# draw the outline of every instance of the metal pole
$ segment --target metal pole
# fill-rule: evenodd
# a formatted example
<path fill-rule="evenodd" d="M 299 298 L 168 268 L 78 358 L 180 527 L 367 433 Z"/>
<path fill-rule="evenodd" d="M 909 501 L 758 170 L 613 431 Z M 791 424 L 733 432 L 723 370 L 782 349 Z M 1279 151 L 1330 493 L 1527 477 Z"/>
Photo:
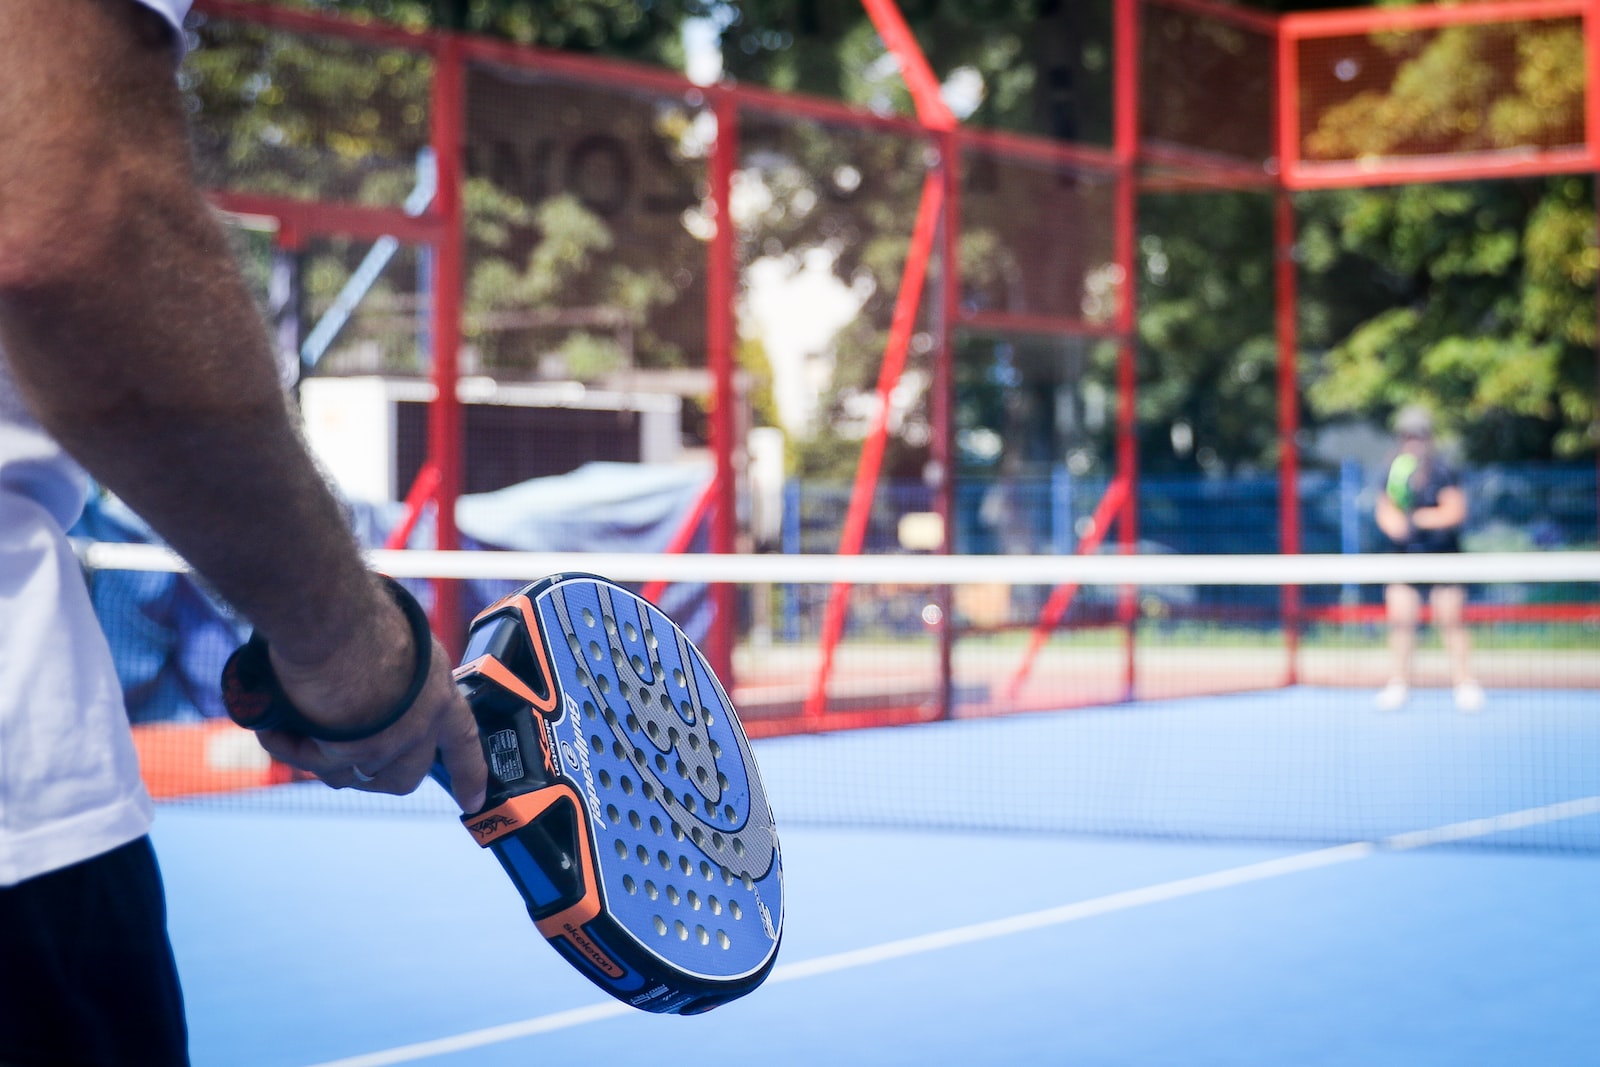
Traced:
<path fill-rule="evenodd" d="M 715 553 L 734 553 L 736 546 L 736 501 L 734 462 L 735 395 L 733 364 L 736 237 L 731 209 L 731 187 L 738 156 L 739 120 L 737 100 L 730 92 L 718 91 L 712 98 L 718 128 L 710 162 L 711 196 L 716 209 L 715 231 L 708 245 L 706 338 L 708 367 L 713 379 L 714 396 L 710 430 L 714 455 L 716 507 L 711 532 L 711 550 Z M 722 584 L 711 588 L 714 616 L 705 651 L 714 670 L 731 686 L 735 601 L 732 587 Z"/>
<path fill-rule="evenodd" d="M 1140 0 L 1116 0 L 1114 15 L 1114 154 L 1118 163 L 1114 228 L 1115 259 L 1122 273 L 1117 322 L 1119 341 L 1116 370 L 1117 407 L 1116 434 L 1116 477 L 1127 485 L 1128 497 L 1120 515 L 1118 544 L 1124 554 L 1137 551 L 1138 529 L 1137 378 L 1136 358 L 1137 302 L 1136 282 L 1137 172 L 1139 132 L 1140 32 Z M 1124 587 L 1118 609 L 1125 632 L 1124 699 L 1133 700 L 1137 686 L 1137 596 L 1134 587 Z"/>
<path fill-rule="evenodd" d="M 458 550 L 460 542 L 455 520 L 455 504 L 462 491 L 464 476 L 463 423 L 457 390 L 464 278 L 464 226 L 461 190 L 464 137 L 464 73 L 459 39 L 451 34 L 441 39 L 432 87 L 431 139 L 435 152 L 438 179 L 433 211 L 444 221 L 445 231 L 436 248 L 432 318 L 434 401 L 428 412 L 428 456 L 439 475 L 435 495 L 436 546 L 441 550 Z M 459 659 L 465 640 L 458 582 L 435 580 L 434 627 L 453 656 Z"/>
<path fill-rule="evenodd" d="M 1600 0 L 1591 0 L 1585 10 L 1582 22 L 1584 36 L 1587 73 L 1585 84 L 1586 119 L 1585 136 L 1589 159 L 1595 171 L 1592 199 L 1596 212 L 1597 224 L 1596 241 L 1600 244 Z M 1600 435 L 1600 342 L 1596 343 L 1594 411 L 1591 422 L 1591 435 Z M 1600 537 L 1600 436 L 1592 436 L 1596 449 L 1596 532 Z M 1600 321 L 1600 291 L 1597 291 L 1597 321 Z"/>
<path fill-rule="evenodd" d="M 1295 224 L 1292 194 L 1282 189 L 1275 194 L 1276 219 L 1275 224 L 1277 339 L 1278 343 L 1277 394 L 1279 449 L 1279 552 L 1285 555 L 1298 555 L 1301 551 L 1301 535 L 1298 452 L 1299 412 L 1297 365 L 1297 274 L 1294 256 Z M 1300 589 L 1288 584 L 1281 589 L 1280 600 L 1286 652 L 1286 685 L 1297 685 L 1300 614 Z"/>
<path fill-rule="evenodd" d="M 961 154 L 960 135 L 953 129 L 945 131 L 939 139 L 944 190 L 943 237 L 940 252 L 942 273 L 938 299 L 939 337 L 935 354 L 931 419 L 933 425 L 931 459 L 935 481 L 935 506 L 941 522 L 940 554 L 948 555 L 954 552 L 955 507 L 954 422 L 953 418 L 955 337 L 960 309 L 960 265 L 959 261 Z M 936 598 L 939 614 L 937 625 L 939 669 L 938 711 L 941 718 L 954 718 L 954 599 L 951 586 L 939 585 Z"/>

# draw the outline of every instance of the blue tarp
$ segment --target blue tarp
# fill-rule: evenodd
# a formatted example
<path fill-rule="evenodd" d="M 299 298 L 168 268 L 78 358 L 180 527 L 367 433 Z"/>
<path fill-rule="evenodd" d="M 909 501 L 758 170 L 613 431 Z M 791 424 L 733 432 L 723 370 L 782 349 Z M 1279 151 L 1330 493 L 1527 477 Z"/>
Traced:
<path fill-rule="evenodd" d="M 667 547 L 705 489 L 711 475 L 707 468 L 593 462 L 565 475 L 533 480 L 493 492 L 462 497 L 456 507 L 463 548 L 522 551 L 659 552 Z M 113 653 L 133 722 L 170 721 L 223 715 L 217 685 L 222 663 L 248 630 L 190 577 L 161 573 L 101 572 L 92 576 L 91 592 Z M 95 495 L 71 535 L 94 540 L 143 543 L 156 541 L 147 525 L 115 497 Z M 349 514 L 359 542 L 368 547 L 379 547 L 404 515 L 402 504 L 349 502 Z M 703 638 L 710 608 L 699 587 L 670 587 L 662 605 L 696 640 Z M 512 581 L 466 583 L 462 606 L 470 613 L 542 575 L 524 575 Z M 413 533 L 409 548 L 432 547 L 433 524 L 425 519 Z M 428 583 L 408 583 L 425 603 L 430 595 Z"/>

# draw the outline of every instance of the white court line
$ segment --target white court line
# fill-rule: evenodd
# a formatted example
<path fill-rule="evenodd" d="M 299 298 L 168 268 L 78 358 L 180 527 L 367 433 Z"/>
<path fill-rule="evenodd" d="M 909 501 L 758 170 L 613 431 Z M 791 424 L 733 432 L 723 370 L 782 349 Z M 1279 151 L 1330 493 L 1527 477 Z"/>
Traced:
<path fill-rule="evenodd" d="M 776 967 L 767 980 L 769 984 L 801 979 L 1087 919 L 1134 908 L 1366 858 L 1383 850 L 1407 850 L 1600 813 L 1600 795 L 1388 837 L 1378 842 L 1359 842 L 1307 852 L 1103 896 L 1084 901 L 926 934 Z M 386 1067 L 500 1043 L 633 1013 L 634 1009 L 616 1000 L 484 1029 L 318 1064 L 313 1067 Z"/>
<path fill-rule="evenodd" d="M 1485 836 L 1493 833 L 1524 828 L 1545 823 L 1600 813 L 1600 795 L 1484 818 L 1466 821 L 1426 830 L 1400 834 L 1383 839 L 1382 845 L 1389 850 L 1405 850 Z"/>
<path fill-rule="evenodd" d="M 611 1001 L 517 1022 L 323 1063 L 315 1067 L 385 1067 L 504 1042 L 630 1013 L 637 1010 L 619 1001 Z"/>
<path fill-rule="evenodd" d="M 1048 909 L 899 940 L 776 968 L 768 981 L 782 981 L 814 976 L 1046 927 L 1063 924 L 1123 910 L 1364 858 L 1376 849 L 1371 843 L 1361 842 L 1291 856 L 1113 894 Z"/>

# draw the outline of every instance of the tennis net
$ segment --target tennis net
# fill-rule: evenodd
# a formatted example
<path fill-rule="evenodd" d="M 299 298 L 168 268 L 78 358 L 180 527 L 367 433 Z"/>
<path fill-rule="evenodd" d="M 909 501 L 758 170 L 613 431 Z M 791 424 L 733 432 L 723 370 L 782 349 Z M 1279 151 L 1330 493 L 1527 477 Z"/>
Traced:
<path fill-rule="evenodd" d="M 373 554 L 374 565 L 412 585 L 426 604 L 441 582 L 454 582 L 469 613 L 545 573 L 583 569 L 647 590 L 702 643 L 716 645 L 717 610 L 732 612 L 726 682 L 756 746 L 780 823 L 972 828 L 1178 838 L 1314 842 L 1460 843 L 1527 848 L 1600 851 L 1600 553 L 1302 557 L 677 556 L 403 552 Z M 248 735 L 221 718 L 215 678 L 242 629 L 165 551 L 147 546 L 92 544 L 82 550 L 94 597 L 120 668 L 150 788 L 172 802 L 284 807 L 355 806 L 448 812 L 449 801 L 431 786 L 404 802 L 334 793 L 269 763 Z M 1390 582 L 1418 591 L 1424 604 L 1405 697 L 1387 686 L 1398 672 L 1384 600 Z M 1451 589 L 1464 587 L 1463 648 L 1452 654 Z"/>

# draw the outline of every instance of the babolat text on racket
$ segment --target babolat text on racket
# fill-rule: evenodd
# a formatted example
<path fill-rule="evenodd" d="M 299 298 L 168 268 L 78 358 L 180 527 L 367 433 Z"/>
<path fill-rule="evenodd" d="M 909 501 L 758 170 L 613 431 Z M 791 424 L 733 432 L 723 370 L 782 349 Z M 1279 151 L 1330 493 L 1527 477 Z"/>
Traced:
<path fill-rule="evenodd" d="M 490 772 L 486 808 L 461 819 L 478 843 L 493 852 L 523 897 L 537 930 L 573 965 L 611 995 L 649 1012 L 689 1014 L 704 1011 L 754 990 L 772 969 L 783 929 L 783 884 L 778 838 L 755 761 L 732 704 L 702 654 L 658 608 L 629 591 L 594 575 L 567 573 L 546 578 L 489 607 L 474 620 L 457 680 L 474 711 Z"/>

